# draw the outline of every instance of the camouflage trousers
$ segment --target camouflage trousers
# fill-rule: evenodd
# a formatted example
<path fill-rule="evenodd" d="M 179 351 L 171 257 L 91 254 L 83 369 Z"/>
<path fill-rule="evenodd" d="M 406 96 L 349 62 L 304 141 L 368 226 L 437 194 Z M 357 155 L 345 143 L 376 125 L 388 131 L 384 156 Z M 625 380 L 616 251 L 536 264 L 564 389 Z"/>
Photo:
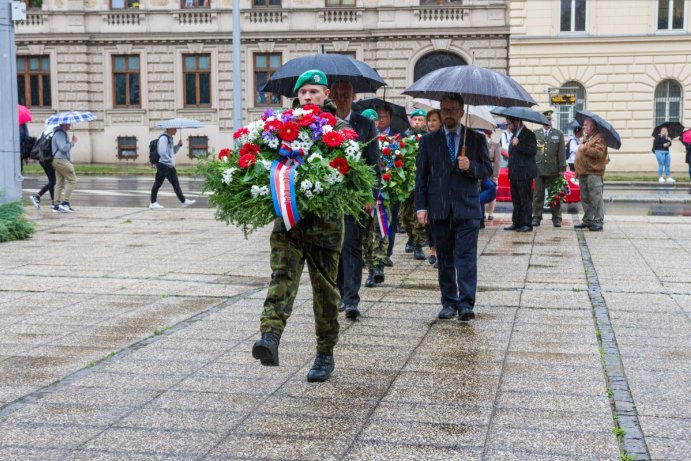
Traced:
<path fill-rule="evenodd" d="M 604 221 L 603 179 L 601 175 L 579 175 L 579 181 L 581 196 L 581 203 L 583 208 L 584 214 L 581 220 L 584 224 L 591 225 L 597 225 L 602 226 Z"/>
<path fill-rule="evenodd" d="M 272 332 L 281 335 L 292 312 L 305 262 L 307 263 L 312 290 L 315 325 L 317 340 L 317 352 L 331 354 L 337 342 L 339 333 L 338 308 L 340 297 L 336 284 L 340 254 L 343 241 L 343 232 L 344 224 L 342 216 L 326 221 L 307 216 L 302 219 L 298 225 L 287 231 L 282 220 L 276 220 L 270 239 L 271 251 L 270 261 L 272 272 L 271 280 L 261 316 L 261 333 Z"/>
<path fill-rule="evenodd" d="M 402 205 L 400 215 L 400 219 L 404 226 L 409 239 L 415 247 L 422 247 L 425 243 L 427 235 L 426 226 L 421 224 L 418 222 L 414 202 L 414 197 L 412 193 L 411 195 Z"/>
<path fill-rule="evenodd" d="M 371 270 L 378 266 L 382 265 L 387 256 L 388 243 L 389 241 L 388 237 L 382 237 L 378 221 L 375 217 L 368 216 L 366 226 L 363 242 L 363 261 L 368 270 Z M 388 208 L 386 211 L 387 216 L 390 217 Z"/>
<path fill-rule="evenodd" d="M 545 197 L 545 189 L 549 189 L 554 182 L 561 176 L 557 175 L 551 175 L 549 176 L 539 176 L 535 178 L 535 187 L 533 191 L 533 202 L 532 209 L 533 217 L 542 220 Z M 550 208 L 552 217 L 552 219 L 561 221 L 562 217 L 561 204 L 560 200 L 558 204 L 555 208 Z"/>

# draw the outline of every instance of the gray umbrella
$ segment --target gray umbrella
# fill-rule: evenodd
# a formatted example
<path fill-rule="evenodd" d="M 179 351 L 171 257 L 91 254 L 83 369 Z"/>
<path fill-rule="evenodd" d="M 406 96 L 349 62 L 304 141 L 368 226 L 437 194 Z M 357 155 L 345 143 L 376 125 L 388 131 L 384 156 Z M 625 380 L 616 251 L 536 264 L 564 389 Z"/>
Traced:
<path fill-rule="evenodd" d="M 598 115 L 587 111 L 576 111 L 576 119 L 583 127 L 584 120 L 588 118 L 592 119 L 595 124 L 597 125 L 598 131 L 604 135 L 607 141 L 607 146 L 618 150 L 621 146 L 621 140 L 620 136 L 610 123 Z"/>
<path fill-rule="evenodd" d="M 572 120 L 568 125 L 567 128 L 571 130 L 574 130 L 578 128 L 580 129 L 581 127 L 580 123 L 576 120 Z"/>
<path fill-rule="evenodd" d="M 439 100 L 445 95 L 454 94 L 461 94 L 466 104 L 473 105 L 506 106 L 525 106 L 529 107 L 537 104 L 527 91 L 516 81 L 505 75 L 492 70 L 472 65 L 463 65 L 438 69 L 424 76 L 407 88 L 403 93 L 418 98 L 425 98 Z"/>
<path fill-rule="evenodd" d="M 507 108 L 496 108 L 491 111 L 493 114 L 505 117 L 510 117 L 530 122 L 538 123 L 544 125 L 548 125 L 549 121 L 544 115 L 526 107 L 509 107 Z"/>

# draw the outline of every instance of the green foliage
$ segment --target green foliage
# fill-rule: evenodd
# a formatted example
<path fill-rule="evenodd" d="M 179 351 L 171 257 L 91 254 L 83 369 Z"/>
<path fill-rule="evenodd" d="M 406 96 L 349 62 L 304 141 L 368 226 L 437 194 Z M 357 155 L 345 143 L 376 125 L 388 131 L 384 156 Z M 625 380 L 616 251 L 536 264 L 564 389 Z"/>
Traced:
<path fill-rule="evenodd" d="M 621 438 L 625 436 L 626 435 L 626 431 L 623 429 L 619 427 L 616 427 L 612 429 L 612 431 L 617 438 Z"/>
<path fill-rule="evenodd" d="M 155 335 L 153 336 L 157 336 L 160 335 L 169 330 L 173 327 L 171 326 L 165 326 L 167 327 L 159 328 L 155 329 L 153 333 Z"/>
<path fill-rule="evenodd" d="M 548 194 L 549 204 L 550 208 L 556 208 L 561 202 L 566 203 L 566 197 L 569 193 L 569 188 L 568 184 L 566 180 L 563 176 L 559 176 L 550 186 L 548 189 Z"/>
<path fill-rule="evenodd" d="M 28 220 L 24 214 L 21 202 L 12 202 L 0 206 L 0 242 L 5 242 L 9 241 L 25 239 L 29 237 L 34 233 L 35 229 L 34 223 Z"/>

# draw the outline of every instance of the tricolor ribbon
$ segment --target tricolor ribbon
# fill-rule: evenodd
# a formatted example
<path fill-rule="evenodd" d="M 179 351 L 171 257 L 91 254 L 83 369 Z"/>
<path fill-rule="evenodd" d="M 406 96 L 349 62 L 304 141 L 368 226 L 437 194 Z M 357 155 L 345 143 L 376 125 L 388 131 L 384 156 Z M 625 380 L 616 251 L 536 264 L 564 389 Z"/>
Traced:
<path fill-rule="evenodd" d="M 371 214 L 374 218 L 376 216 L 379 226 L 380 231 L 382 238 L 389 236 L 389 232 L 388 223 L 387 217 L 384 205 L 384 200 L 380 190 L 375 206 L 372 210 Z"/>
<path fill-rule="evenodd" d="M 297 201 L 295 191 L 295 181 L 296 169 L 302 162 L 300 150 L 293 150 L 286 144 L 282 144 L 278 153 L 283 158 L 275 160 L 272 164 L 270 172 L 270 185 L 274 209 L 277 217 L 282 217 L 287 230 L 289 230 L 297 224 L 300 219 L 297 207 Z"/>

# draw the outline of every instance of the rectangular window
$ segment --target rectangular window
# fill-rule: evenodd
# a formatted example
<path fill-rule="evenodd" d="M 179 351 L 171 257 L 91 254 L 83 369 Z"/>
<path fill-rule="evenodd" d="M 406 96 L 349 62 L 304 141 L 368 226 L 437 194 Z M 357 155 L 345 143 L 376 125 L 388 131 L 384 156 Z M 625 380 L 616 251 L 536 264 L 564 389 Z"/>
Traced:
<path fill-rule="evenodd" d="M 260 91 L 273 73 L 282 65 L 282 55 L 279 53 L 254 53 L 254 60 L 255 100 L 255 106 L 280 105 L 280 96 L 265 92 Z"/>
<path fill-rule="evenodd" d="M 47 56 L 17 56 L 17 73 L 18 95 L 19 104 L 29 107 L 51 107 L 50 65 L 50 58 Z"/>
<path fill-rule="evenodd" d="M 111 0 L 111 10 L 126 9 L 138 9 L 140 5 L 139 0 Z"/>
<path fill-rule="evenodd" d="M 208 156 L 208 136 L 189 136 L 188 140 L 189 148 L 189 158 L 203 158 Z"/>
<path fill-rule="evenodd" d="M 141 107 L 140 94 L 140 59 L 138 55 L 116 55 L 112 57 L 113 67 L 113 107 Z"/>
<path fill-rule="evenodd" d="M 586 0 L 561 0 L 560 31 L 563 32 L 583 32 L 586 28 Z"/>
<path fill-rule="evenodd" d="M 684 0 L 658 0 L 658 30 L 679 30 L 684 28 Z"/>
<path fill-rule="evenodd" d="M 329 7 L 338 6 L 355 6 L 356 2 L 356 0 L 326 0 L 325 6 Z"/>
<path fill-rule="evenodd" d="M 199 54 L 197 55 L 183 55 L 184 103 L 185 107 L 210 107 L 211 91 L 211 81 L 210 58 L 210 54 Z"/>
<path fill-rule="evenodd" d="M 118 136 L 117 141 L 117 147 L 118 151 L 117 156 L 120 159 L 133 159 L 138 156 L 137 151 L 137 138 L 133 136 Z"/>
<path fill-rule="evenodd" d="M 256 7 L 267 7 L 271 6 L 280 7 L 281 5 L 281 0 L 254 0 L 253 2 L 253 6 Z"/>
<path fill-rule="evenodd" d="M 181 0 L 181 8 L 186 9 L 190 9 L 209 8 L 210 6 L 210 0 Z"/>
<path fill-rule="evenodd" d="M 25 4 L 27 9 L 41 9 L 43 0 L 22 0 Z"/>

